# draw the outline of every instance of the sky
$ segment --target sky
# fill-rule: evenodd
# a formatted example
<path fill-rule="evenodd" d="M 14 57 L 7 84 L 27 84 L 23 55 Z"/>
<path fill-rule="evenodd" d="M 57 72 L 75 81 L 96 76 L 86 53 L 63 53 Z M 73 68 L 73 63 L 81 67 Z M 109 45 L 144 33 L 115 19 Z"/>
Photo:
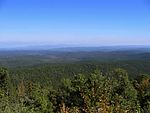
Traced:
<path fill-rule="evenodd" d="M 0 47 L 15 45 L 37 45 L 41 44 L 56 45 L 61 45 L 84 46 L 91 46 L 114 45 L 150 45 L 150 0 L 0 0 Z"/>

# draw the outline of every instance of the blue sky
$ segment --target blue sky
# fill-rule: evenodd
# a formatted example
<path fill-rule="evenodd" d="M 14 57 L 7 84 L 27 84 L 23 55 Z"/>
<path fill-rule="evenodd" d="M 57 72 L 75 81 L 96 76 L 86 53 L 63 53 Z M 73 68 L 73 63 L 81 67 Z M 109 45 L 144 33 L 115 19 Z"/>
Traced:
<path fill-rule="evenodd" d="M 90 46 L 113 45 L 150 45 L 150 0 L 0 0 L 0 42 L 1 46 L 14 45 L 32 45 L 44 44 L 57 45 L 59 44 L 81 46 Z"/>

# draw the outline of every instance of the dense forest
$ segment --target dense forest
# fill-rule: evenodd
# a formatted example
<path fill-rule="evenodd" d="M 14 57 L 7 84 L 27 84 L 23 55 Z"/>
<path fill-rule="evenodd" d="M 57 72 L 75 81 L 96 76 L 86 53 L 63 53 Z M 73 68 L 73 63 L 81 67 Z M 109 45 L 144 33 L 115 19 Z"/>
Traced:
<path fill-rule="evenodd" d="M 59 113 L 117 113 L 150 113 L 150 76 L 146 75 L 141 75 L 136 78 L 131 80 L 129 79 L 127 71 L 119 68 L 107 73 L 104 75 L 101 70 L 97 69 L 94 72 L 87 75 L 85 74 L 76 74 L 70 77 L 61 76 L 61 79 L 55 78 L 55 82 L 53 81 L 54 79 L 49 76 L 42 76 L 45 75 L 37 76 L 36 81 L 34 81 L 34 78 L 28 79 L 23 78 L 16 82 L 17 78 L 10 77 L 11 76 L 6 68 L 0 68 L 0 99 L 1 99 L 0 103 L 0 107 L 1 113 L 54 113 L 52 112 Z"/>
<path fill-rule="evenodd" d="M 0 62 L 1 66 L 0 71 L 0 113 L 150 113 L 150 70 L 149 53 L 147 52 L 132 51 L 132 52 L 127 51 L 123 52 L 118 52 L 113 52 L 74 52 L 72 53 L 68 52 L 64 53 L 60 52 L 56 53 L 55 52 L 50 54 L 46 52 L 41 53 L 37 52 L 24 52 L 20 53 L 12 52 L 5 52 L 0 54 Z"/>

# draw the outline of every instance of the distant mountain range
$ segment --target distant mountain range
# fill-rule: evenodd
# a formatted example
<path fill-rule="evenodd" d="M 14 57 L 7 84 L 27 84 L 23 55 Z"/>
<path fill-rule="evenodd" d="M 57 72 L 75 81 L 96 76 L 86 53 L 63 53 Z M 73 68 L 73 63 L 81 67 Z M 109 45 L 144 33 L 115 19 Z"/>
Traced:
<path fill-rule="evenodd" d="M 126 62 L 130 61 L 137 62 L 147 62 L 148 66 L 150 63 L 149 64 L 150 58 L 150 47 L 148 46 L 111 46 L 91 47 L 75 47 L 57 46 L 53 46 L 46 45 L 42 46 L 31 46 L 25 47 L 9 48 L 1 49 L 0 52 L 0 65 L 5 67 L 10 66 L 8 67 L 24 66 L 41 64 L 48 63 L 58 63 L 86 62 L 92 61 L 97 62 Z"/>
<path fill-rule="evenodd" d="M 43 50 L 58 51 L 74 52 L 83 51 L 87 51 L 85 52 L 92 51 L 120 51 L 124 50 L 122 51 L 130 50 L 147 51 L 149 52 L 150 50 L 150 46 L 136 45 L 135 47 L 135 45 L 119 46 L 96 46 L 98 47 L 91 46 L 87 47 L 89 46 L 78 46 L 62 45 L 31 45 L 27 46 L 21 45 L 23 46 L 4 46 L 0 47 L 0 50 Z"/>

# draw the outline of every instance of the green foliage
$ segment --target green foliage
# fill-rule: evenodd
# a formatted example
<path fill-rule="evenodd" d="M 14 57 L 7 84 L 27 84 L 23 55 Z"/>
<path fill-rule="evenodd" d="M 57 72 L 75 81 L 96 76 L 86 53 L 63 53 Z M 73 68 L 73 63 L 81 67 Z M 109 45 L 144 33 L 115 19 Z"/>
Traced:
<path fill-rule="evenodd" d="M 8 93 L 8 81 L 9 77 L 8 72 L 6 68 L 0 68 L 0 89 L 6 91 L 4 92 Z"/>
<path fill-rule="evenodd" d="M 134 82 L 135 88 L 137 89 L 138 93 L 138 98 L 140 102 L 140 104 L 142 108 L 145 113 L 149 113 L 150 111 L 150 76 L 148 75 L 142 75 L 138 77 L 137 78 Z"/>
<path fill-rule="evenodd" d="M 63 75 L 63 72 L 67 73 L 67 70 L 63 68 L 56 69 L 55 72 L 56 76 L 51 78 L 47 75 L 41 75 L 41 77 L 36 79 L 30 78 L 30 80 L 24 76 L 24 71 L 22 77 L 25 79 L 18 78 L 11 76 L 11 79 L 6 68 L 0 68 L 0 111 L 3 113 L 62 113 L 122 113 L 126 112 L 133 113 L 149 113 L 150 109 L 150 76 L 148 75 L 140 76 L 133 80 L 129 79 L 127 71 L 120 68 L 114 69 L 113 71 L 105 73 L 97 68 L 92 72 L 87 71 L 87 73 L 83 72 L 84 73 L 70 73 L 70 70 L 67 75 Z M 15 80 L 17 82 L 14 84 Z M 58 72 L 58 70 L 62 70 Z M 61 76 L 58 74 L 62 74 Z"/>

